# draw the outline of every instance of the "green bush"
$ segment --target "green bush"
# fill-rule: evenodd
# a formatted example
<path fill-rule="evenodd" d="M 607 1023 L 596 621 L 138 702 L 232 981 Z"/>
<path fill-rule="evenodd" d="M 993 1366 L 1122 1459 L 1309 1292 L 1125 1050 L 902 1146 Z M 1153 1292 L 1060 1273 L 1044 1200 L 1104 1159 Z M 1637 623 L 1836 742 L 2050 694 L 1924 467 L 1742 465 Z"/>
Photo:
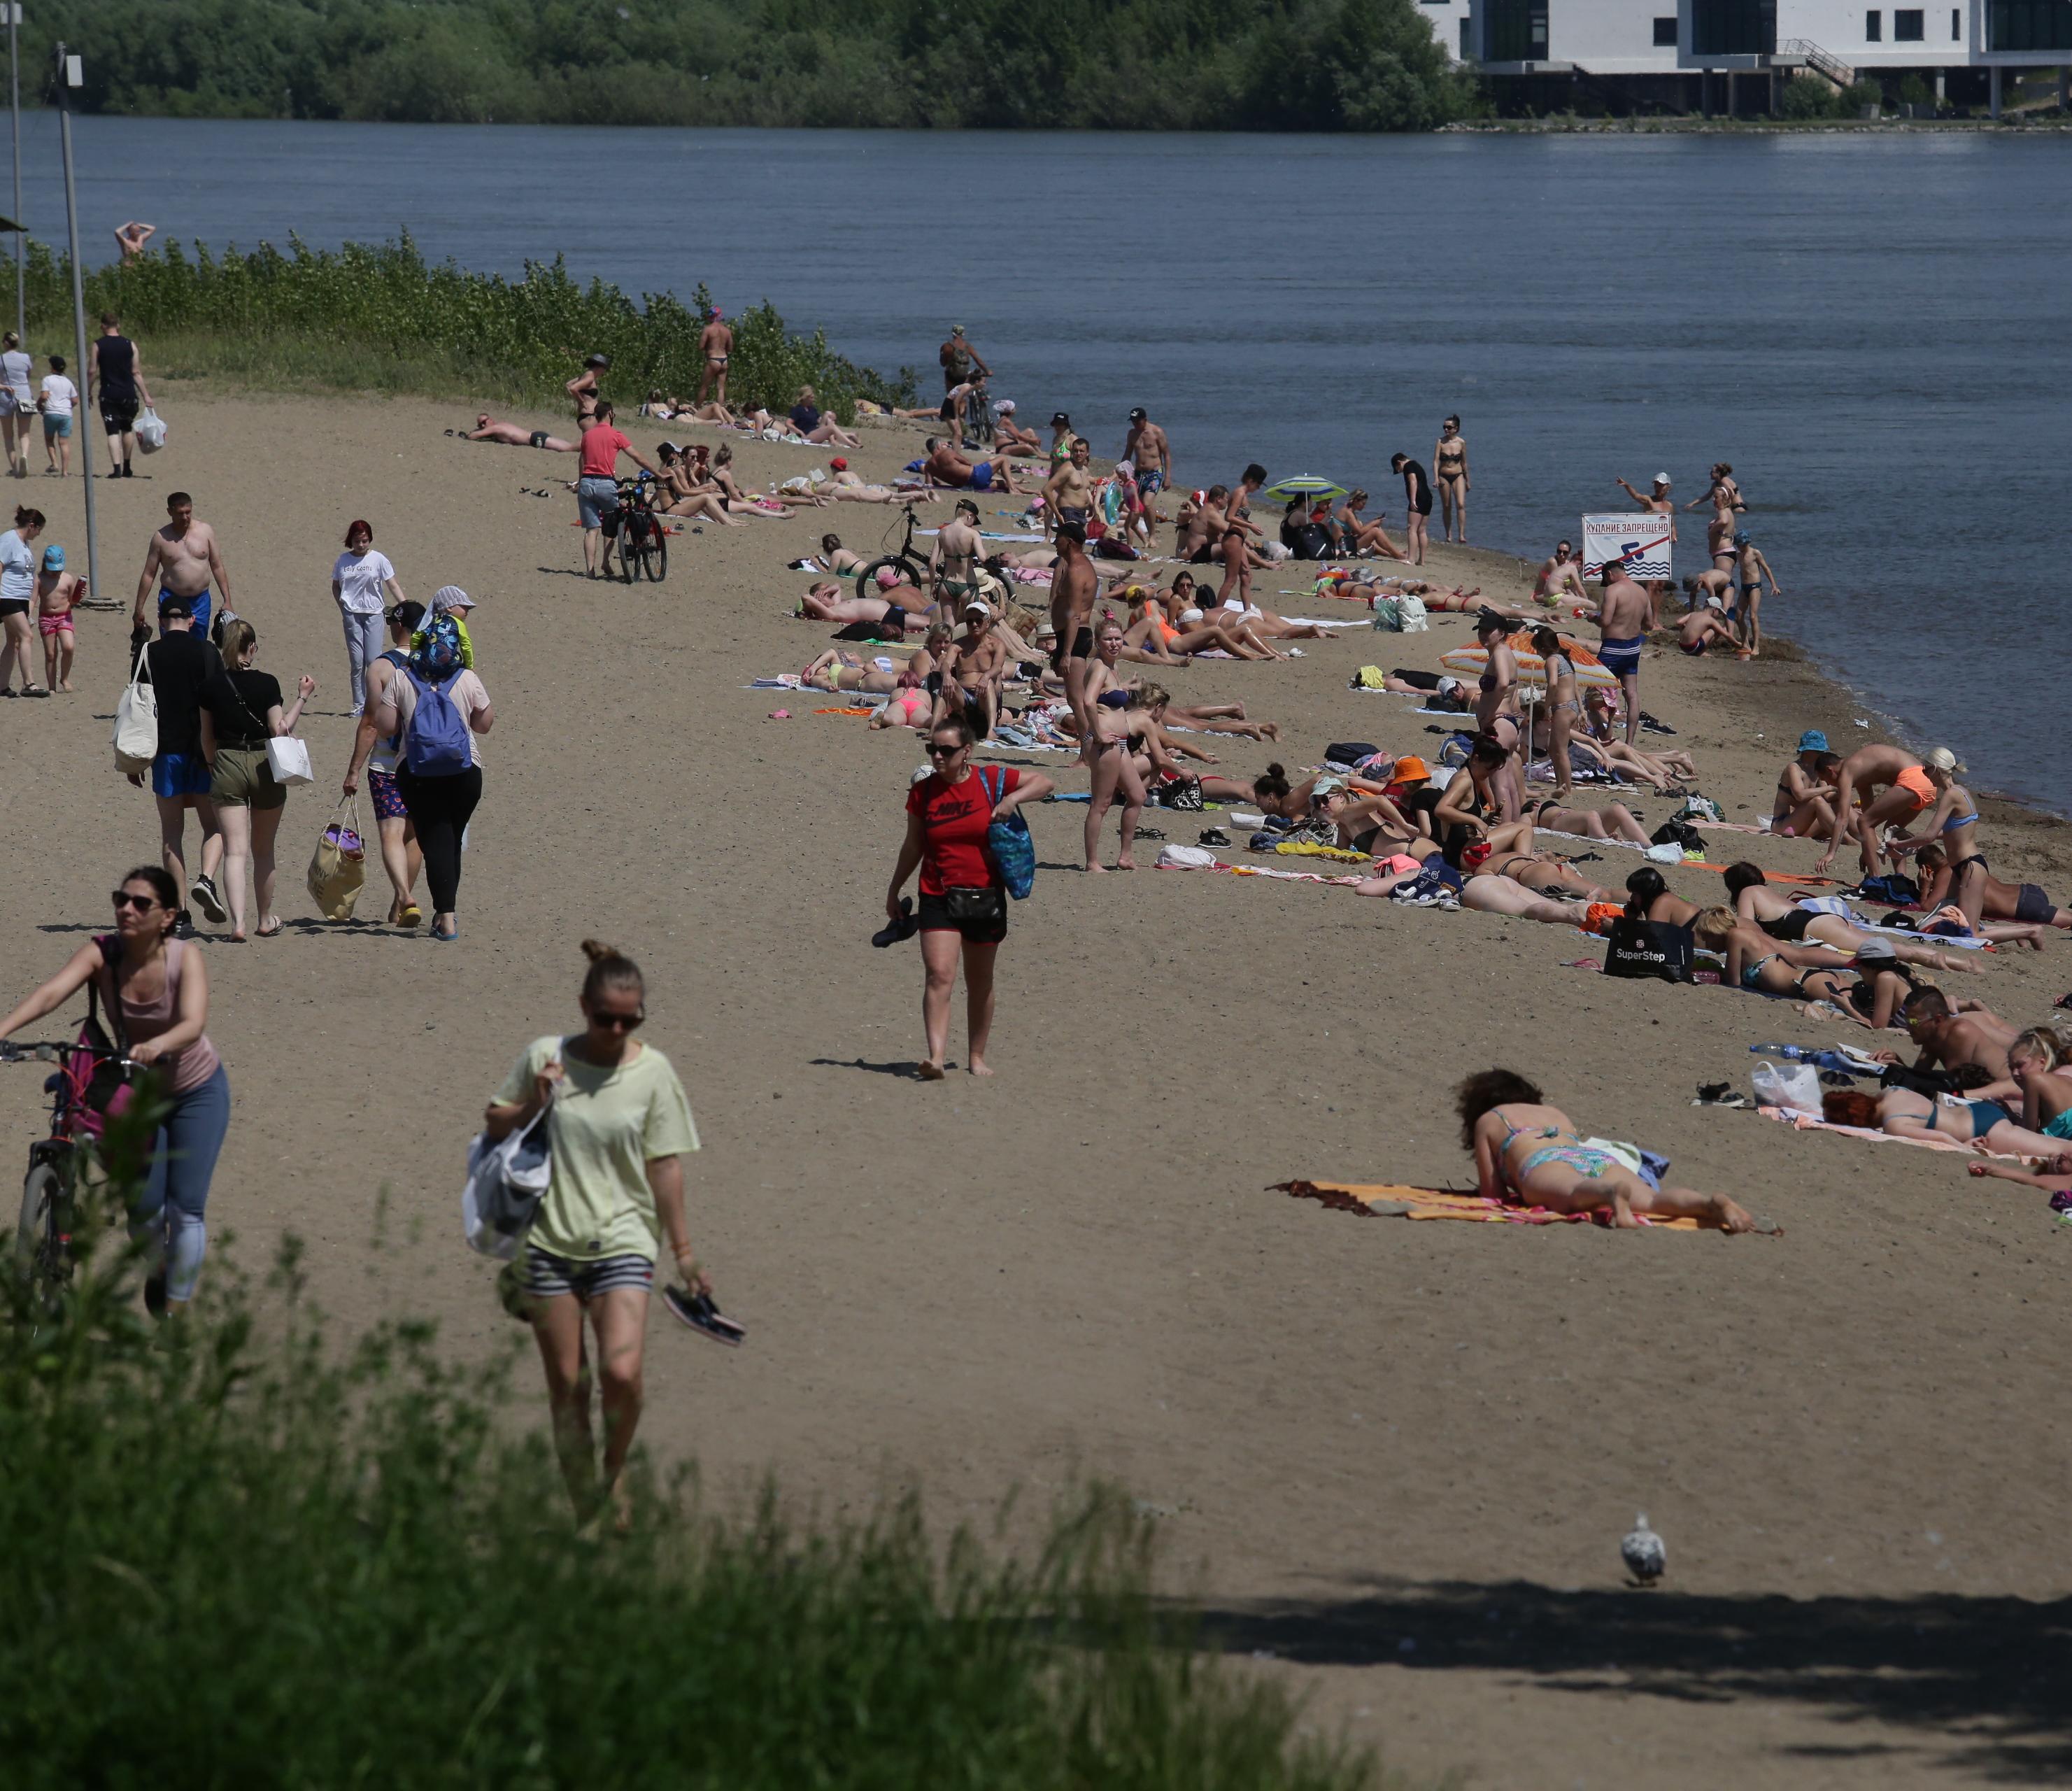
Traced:
<path fill-rule="evenodd" d="M 164 375 L 225 373 L 265 383 L 308 383 L 455 393 L 516 401 L 564 401 L 561 387 L 590 352 L 612 356 L 604 389 L 627 414 L 654 387 L 688 397 L 695 393 L 702 360 L 696 344 L 709 302 L 701 285 L 688 306 L 669 294 L 647 294 L 639 304 L 601 280 L 580 285 L 561 262 L 531 263 L 516 280 L 426 261 L 406 233 L 399 242 L 316 252 L 291 238 L 287 254 L 265 244 L 249 253 L 185 251 L 177 241 L 127 264 L 95 269 L 84 282 L 88 315 L 113 309 L 146 344 L 148 370 Z M 890 381 L 834 352 L 820 334 L 795 336 L 767 302 L 732 319 L 738 340 L 730 365 L 730 402 L 788 410 L 800 385 L 813 385 L 824 407 L 850 421 L 857 398 L 911 406 L 915 382 L 909 372 Z M 32 241 L 24 278 L 32 331 L 70 344 L 70 261 Z M 10 260 L 0 264 L 0 315 L 12 312 L 14 277 Z"/>
<path fill-rule="evenodd" d="M 1033 129 L 1395 130 L 1426 129 L 1474 109 L 1474 80 L 1451 68 L 1413 0 L 855 0 L 839 7 L 787 0 L 160 0 L 143 31 L 130 0 L 74 0 L 60 13 L 31 8 L 23 27 L 24 66 L 37 68 L 58 29 L 84 60 L 86 109 L 201 115 L 479 121 Z"/>
<path fill-rule="evenodd" d="M 734 1521 L 701 1509 L 692 1478 L 639 1480 L 631 1534 L 606 1543 L 577 1534 L 549 1449 L 506 1409 L 504 1368 L 463 1373 L 442 1359 L 429 1326 L 387 1324 L 339 1350 L 306 1312 L 292 1245 L 277 1269 L 267 1325 L 216 1256 L 201 1302 L 153 1336 L 144 1327 L 128 1259 L 82 1273 L 53 1318 L 10 1277 L 0 1319 L 0 1750 L 10 1791 L 144 1786 L 595 1788 L 1011 1787 L 1037 1791 L 1355 1791 L 1375 1781 L 1367 1756 L 1297 1735 L 1286 1697 L 1196 1653 L 1150 1596 L 1146 1532 L 1112 1496 L 1062 1515 L 1039 1558 L 1022 1565 L 962 1534 L 939 1546 L 911 1504 L 856 1525 L 803 1531 L 780 1520 L 775 1497 Z"/>
<path fill-rule="evenodd" d="M 1801 73 L 1785 82 L 1778 101 L 1779 117 L 1794 121 L 1807 121 L 1835 117 L 1840 114 L 1840 95 L 1829 84 L 1816 76 Z"/>
<path fill-rule="evenodd" d="M 1860 78 L 1842 94 L 1844 116 L 1860 117 L 1863 108 L 1872 106 L 1882 107 L 1884 101 L 1883 89 L 1876 80 Z"/>

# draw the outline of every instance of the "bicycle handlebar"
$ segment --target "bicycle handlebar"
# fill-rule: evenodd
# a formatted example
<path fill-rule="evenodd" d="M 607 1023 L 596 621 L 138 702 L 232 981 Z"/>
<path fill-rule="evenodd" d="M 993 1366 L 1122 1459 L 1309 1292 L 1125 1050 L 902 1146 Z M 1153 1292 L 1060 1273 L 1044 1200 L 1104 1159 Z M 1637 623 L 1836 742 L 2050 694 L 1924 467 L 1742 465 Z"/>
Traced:
<path fill-rule="evenodd" d="M 24 1042 L 0 1041 L 0 1063 L 43 1062 L 56 1063 L 66 1055 L 81 1052 L 96 1058 L 114 1062 L 128 1069 L 147 1067 L 117 1051 L 103 1050 L 72 1040 Z"/>

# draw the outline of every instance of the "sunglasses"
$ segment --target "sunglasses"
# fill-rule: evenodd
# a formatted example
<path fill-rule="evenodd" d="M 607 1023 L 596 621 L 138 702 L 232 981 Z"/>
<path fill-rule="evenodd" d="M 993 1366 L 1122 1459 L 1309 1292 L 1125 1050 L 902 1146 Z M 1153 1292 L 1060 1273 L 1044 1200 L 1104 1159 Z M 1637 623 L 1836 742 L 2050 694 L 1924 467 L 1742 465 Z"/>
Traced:
<path fill-rule="evenodd" d="M 148 912 L 158 904 L 155 896 L 135 895 L 119 890 L 111 892 L 111 903 L 118 912 L 129 908 L 134 908 L 140 912 Z"/>
<path fill-rule="evenodd" d="M 630 1032 L 639 1028 L 644 1022 L 645 1014 L 631 1015 L 598 1012 L 590 1015 L 589 1019 L 593 1026 L 606 1030 Z"/>
<path fill-rule="evenodd" d="M 951 757 L 966 749 L 963 742 L 948 745 L 931 742 L 927 747 L 927 754 L 932 757 Z"/>

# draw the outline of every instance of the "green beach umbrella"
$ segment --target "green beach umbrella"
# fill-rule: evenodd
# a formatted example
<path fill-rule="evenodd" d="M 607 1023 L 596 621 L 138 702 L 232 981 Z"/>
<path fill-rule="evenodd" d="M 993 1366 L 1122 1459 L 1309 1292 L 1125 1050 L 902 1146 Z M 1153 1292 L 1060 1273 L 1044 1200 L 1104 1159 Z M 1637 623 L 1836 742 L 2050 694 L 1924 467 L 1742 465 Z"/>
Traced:
<path fill-rule="evenodd" d="M 1349 495 L 1345 488 L 1327 480 L 1314 476 L 1297 476 L 1283 480 L 1264 488 L 1264 495 L 1287 502 L 1299 497 L 1316 498 L 1337 498 Z"/>

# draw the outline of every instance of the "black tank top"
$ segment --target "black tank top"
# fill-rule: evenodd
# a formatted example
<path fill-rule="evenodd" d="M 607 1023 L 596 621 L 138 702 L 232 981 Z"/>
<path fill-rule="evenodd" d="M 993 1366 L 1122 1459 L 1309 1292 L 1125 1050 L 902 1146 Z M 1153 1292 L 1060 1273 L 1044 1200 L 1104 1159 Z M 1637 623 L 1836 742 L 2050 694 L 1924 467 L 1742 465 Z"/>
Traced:
<path fill-rule="evenodd" d="M 99 380 L 103 396 L 111 397 L 127 397 L 135 395 L 135 353 L 133 342 L 119 336 L 101 337 L 94 344 Z"/>

